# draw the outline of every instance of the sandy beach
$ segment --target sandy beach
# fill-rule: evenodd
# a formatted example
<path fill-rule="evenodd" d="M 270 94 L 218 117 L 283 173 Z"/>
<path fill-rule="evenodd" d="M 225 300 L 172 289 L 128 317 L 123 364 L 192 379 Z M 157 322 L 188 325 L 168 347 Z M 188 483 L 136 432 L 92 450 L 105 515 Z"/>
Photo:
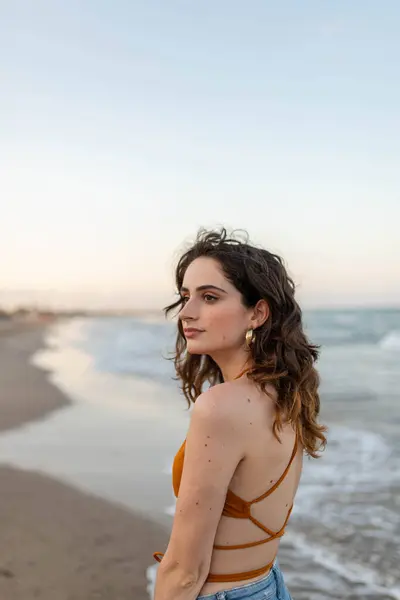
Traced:
<path fill-rule="evenodd" d="M 0 560 L 0 600 L 102 600 L 148 600 L 146 572 L 153 550 L 164 548 L 168 538 L 167 531 L 161 525 L 131 511 L 79 490 L 39 473 L 12 468 L 4 465 L 0 467 L 0 517 L 1 529 Z M 68 408 L 71 400 L 48 381 L 46 372 L 28 363 L 30 356 L 43 345 L 44 326 L 2 327 L 0 338 L 0 430 L 5 431 L 45 417 L 54 411 Z"/>
<path fill-rule="evenodd" d="M 66 599 L 149 600 L 156 569 L 152 551 L 165 551 L 175 507 L 171 484 L 171 462 L 187 430 L 189 415 L 183 399 L 171 377 L 171 364 L 165 361 L 166 350 L 172 345 L 173 327 L 155 319 L 127 318 L 58 319 L 53 326 L 4 327 L 0 336 L 0 513 L 2 540 L 0 547 L 0 600 Z M 305 461 L 302 481 L 288 529 L 279 549 L 279 561 L 294 600 L 352 600 L 400 600 L 398 565 L 400 465 L 398 391 L 398 311 L 369 313 L 339 314 L 335 312 L 311 315 L 316 339 L 326 340 L 319 367 L 323 382 L 322 390 L 324 421 L 329 425 L 329 443 L 321 461 Z M 337 342 L 337 323 L 342 323 L 344 341 Z M 355 336 L 355 342 L 347 343 L 350 334 Z"/>

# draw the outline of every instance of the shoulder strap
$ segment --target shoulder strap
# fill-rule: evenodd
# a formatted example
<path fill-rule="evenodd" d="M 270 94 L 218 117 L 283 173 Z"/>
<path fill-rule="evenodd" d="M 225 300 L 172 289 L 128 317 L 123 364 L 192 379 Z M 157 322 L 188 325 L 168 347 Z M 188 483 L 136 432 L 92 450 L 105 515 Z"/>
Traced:
<path fill-rule="evenodd" d="M 298 432 L 296 427 L 296 432 L 295 441 L 291 457 L 289 462 L 286 468 L 281 476 L 275 484 L 266 492 L 260 496 L 250 502 L 251 504 L 259 502 L 267 497 L 275 491 L 280 485 L 285 478 L 295 457 L 297 453 L 298 445 Z"/>

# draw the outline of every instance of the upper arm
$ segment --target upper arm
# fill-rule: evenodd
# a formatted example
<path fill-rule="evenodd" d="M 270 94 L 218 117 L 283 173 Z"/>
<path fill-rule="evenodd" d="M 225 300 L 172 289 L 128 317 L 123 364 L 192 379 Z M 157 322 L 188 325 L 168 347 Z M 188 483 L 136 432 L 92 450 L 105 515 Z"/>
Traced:
<path fill-rule="evenodd" d="M 195 401 L 186 442 L 184 465 L 170 541 L 163 562 L 177 564 L 186 572 L 198 575 L 208 573 L 215 535 L 222 512 L 229 484 L 238 465 L 242 459 L 244 446 L 241 442 L 241 436 L 231 403 L 224 386 L 215 386 L 204 393 Z"/>

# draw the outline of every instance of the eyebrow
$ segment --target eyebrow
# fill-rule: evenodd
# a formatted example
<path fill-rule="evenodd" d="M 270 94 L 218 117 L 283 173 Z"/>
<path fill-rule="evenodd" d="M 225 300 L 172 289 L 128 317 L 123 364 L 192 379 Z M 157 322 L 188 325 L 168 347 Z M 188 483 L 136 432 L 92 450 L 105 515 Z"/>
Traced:
<path fill-rule="evenodd" d="M 202 285 L 196 288 L 196 290 L 197 292 L 202 291 L 209 289 L 213 289 L 221 292 L 227 294 L 227 291 L 214 285 L 209 284 L 205 285 Z M 189 289 L 185 287 L 181 287 L 180 293 L 181 292 L 189 292 Z"/>

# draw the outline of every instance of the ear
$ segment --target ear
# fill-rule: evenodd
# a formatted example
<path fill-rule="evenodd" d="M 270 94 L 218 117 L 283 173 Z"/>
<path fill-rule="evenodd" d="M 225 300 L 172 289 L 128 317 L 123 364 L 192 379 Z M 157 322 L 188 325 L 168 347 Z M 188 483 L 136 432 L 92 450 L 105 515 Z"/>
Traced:
<path fill-rule="evenodd" d="M 270 314 L 270 309 L 268 304 L 266 300 L 262 299 L 257 302 L 257 303 L 253 309 L 253 315 L 251 319 L 251 328 L 255 329 L 261 326 L 265 323 L 268 318 Z"/>

